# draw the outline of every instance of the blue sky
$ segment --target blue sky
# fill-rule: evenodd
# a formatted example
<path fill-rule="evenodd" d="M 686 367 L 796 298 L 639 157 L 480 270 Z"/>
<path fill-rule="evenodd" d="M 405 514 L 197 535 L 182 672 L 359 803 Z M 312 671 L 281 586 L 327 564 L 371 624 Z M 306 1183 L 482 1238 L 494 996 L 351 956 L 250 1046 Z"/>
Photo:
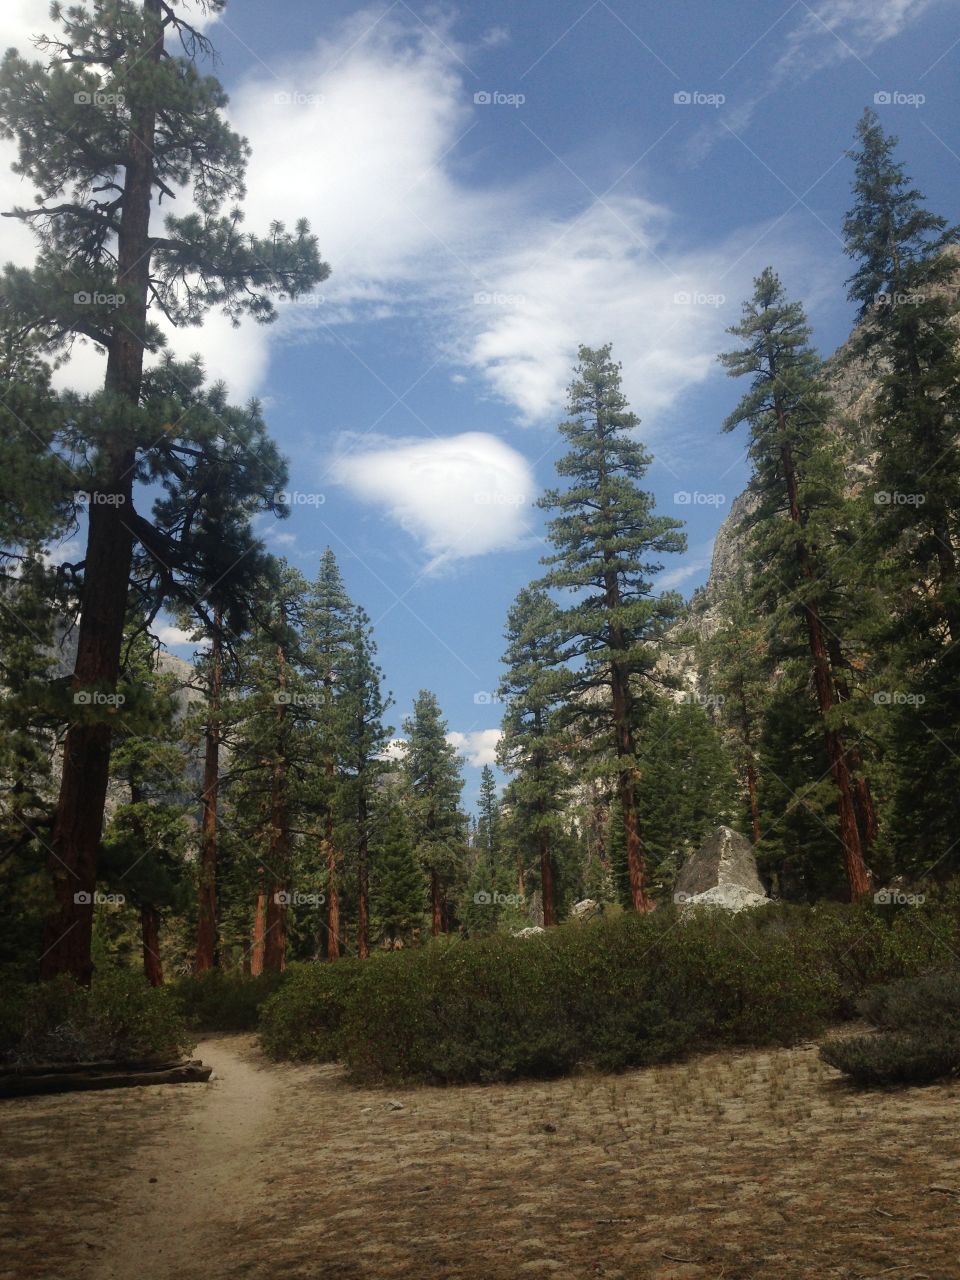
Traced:
<path fill-rule="evenodd" d="M 487 1 L 455 6 L 234 0 L 210 27 L 234 123 L 252 142 L 247 223 L 308 216 L 333 273 L 315 298 L 284 308 L 277 326 L 233 331 L 219 319 L 170 341 L 177 351 L 203 351 L 211 374 L 227 380 L 235 398 L 263 397 L 273 433 L 291 460 L 291 518 L 261 528 L 269 546 L 312 576 L 324 546 L 334 547 L 351 593 L 372 616 L 398 727 L 419 687 L 433 688 L 468 760 L 468 797 L 474 796 L 479 764 L 492 758 L 500 709 L 481 698 L 497 686 L 505 614 L 516 591 L 538 573 L 543 519 L 531 504 L 552 478 L 563 399 L 577 343 L 612 342 L 654 460 L 648 479 L 663 512 L 687 518 L 690 552 L 667 565 L 662 582 L 687 594 L 706 579 L 712 536 L 747 476 L 740 438 L 720 435 L 719 425 L 738 393 L 714 362 L 753 276 L 769 262 L 807 304 L 817 342 L 826 354 L 849 332 L 852 314 L 841 283 L 850 272 L 837 235 L 849 198 L 850 165 L 842 156 L 864 105 L 876 106 L 933 209 L 956 218 L 960 144 L 957 132 L 960 17 L 957 0 L 674 0 L 669 4 L 568 0 Z M 4 45 L 46 26 L 46 0 L 8 0 Z M 80 386 L 97 383 L 100 361 L 85 350 L 63 377 Z M 30 257 L 19 228 L 11 228 L 4 257 Z M 14 178 L 0 178 L 4 208 L 23 196 Z"/>

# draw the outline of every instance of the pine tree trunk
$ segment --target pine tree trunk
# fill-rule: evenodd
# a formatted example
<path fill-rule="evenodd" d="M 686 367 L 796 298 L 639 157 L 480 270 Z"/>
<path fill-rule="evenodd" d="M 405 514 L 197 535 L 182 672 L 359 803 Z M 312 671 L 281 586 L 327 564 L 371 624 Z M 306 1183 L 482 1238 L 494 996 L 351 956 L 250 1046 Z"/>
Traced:
<path fill-rule="evenodd" d="M 431 874 L 432 936 L 437 937 L 442 933 L 442 912 L 440 886 L 437 870 L 431 870 Z"/>
<path fill-rule="evenodd" d="M 266 894 L 264 886 L 265 871 L 260 867 L 259 875 L 260 883 L 256 902 L 253 929 L 250 964 L 250 973 L 252 977 L 260 976 L 264 969 L 265 938 L 266 928 Z"/>
<path fill-rule="evenodd" d="M 838 794 L 838 817 L 845 869 L 851 900 L 856 901 L 869 894 L 870 884 L 863 857 L 853 800 L 853 791 L 842 734 L 836 729 L 827 727 L 826 722 L 836 703 L 832 671 L 822 622 L 817 604 L 812 600 L 806 600 L 802 605 L 807 626 L 809 647 L 813 661 L 814 679 L 819 711 L 825 722 L 824 734 L 831 775 Z M 813 583 L 815 579 L 806 544 L 799 531 L 803 524 L 799 501 L 797 479 L 791 451 L 786 438 L 786 419 L 778 398 L 776 402 L 777 415 L 784 441 L 781 452 L 791 520 L 799 528 L 796 543 L 797 559 L 804 582 Z"/>
<path fill-rule="evenodd" d="M 217 928 L 217 888 L 216 881 L 218 846 L 217 830 L 222 662 L 221 609 L 217 605 L 213 615 L 214 628 L 211 639 L 211 674 L 205 738 L 205 755 L 202 800 L 202 818 L 199 869 L 198 917 L 194 973 L 199 974 L 214 968 L 216 956 Z"/>
<path fill-rule="evenodd" d="M 271 787 L 269 861 L 266 866 L 269 873 L 269 889 L 266 898 L 263 967 L 269 971 L 282 971 L 285 967 L 288 875 L 289 863 L 288 764 L 283 731 L 286 704 L 279 700 L 276 711 L 277 738 Z M 286 689 L 286 663 L 283 648 L 277 645 L 277 689 L 280 694 Z M 284 620 L 281 610 L 281 626 Z"/>
<path fill-rule="evenodd" d="M 144 973 L 150 984 L 155 987 L 163 985 L 162 967 L 159 950 L 159 913 L 152 903 L 144 903 L 141 907 L 141 926 Z"/>
<path fill-rule="evenodd" d="M 756 772 L 752 756 L 747 760 L 747 778 L 753 840 L 754 846 L 759 845 L 761 838 Z"/>
<path fill-rule="evenodd" d="M 96 869 L 109 774 L 111 729 L 108 723 L 71 727 L 66 737 L 58 802 L 52 830 L 50 863 L 55 905 L 45 924 L 39 974 L 43 979 L 64 973 L 87 985 L 92 975 L 91 944 Z M 118 679 L 133 541 L 125 513 L 131 506 L 135 453 L 121 437 L 105 443 L 98 466 L 97 493 L 110 501 L 91 501 L 88 510 L 88 532 L 73 692 L 114 690 Z M 117 292 L 124 297 L 109 344 L 105 389 L 136 407 L 140 401 L 150 264 L 149 228 L 152 194 L 155 111 L 133 103 L 124 167 L 124 189 L 117 243 Z M 149 39 L 141 58 L 158 64 L 162 56 L 161 0 L 144 0 L 144 15 L 155 24 L 155 35 Z"/>
<path fill-rule="evenodd" d="M 330 799 L 325 820 L 325 838 L 327 865 L 327 904 L 328 908 L 327 933 L 327 957 L 329 961 L 337 960 L 340 955 L 340 941 L 341 927 L 338 882 L 338 859 L 335 844 L 335 828 L 333 808 L 333 780 L 335 776 L 335 765 L 332 760 L 327 762 L 325 769 L 328 778 Z"/>
<path fill-rule="evenodd" d="M 540 834 L 540 862 L 544 926 L 549 927 L 556 924 L 555 898 L 551 857 L 548 837 L 545 832 Z"/>
<path fill-rule="evenodd" d="M 868 856 L 875 846 L 878 834 L 878 824 L 870 784 L 863 771 L 863 757 L 858 745 L 852 744 L 846 749 L 853 776 L 854 799 L 862 846 Z M 827 640 L 837 698 L 842 703 L 850 701 L 850 689 L 843 675 L 843 658 L 839 642 L 832 634 Z"/>
<path fill-rule="evenodd" d="M 650 910 L 651 904 L 645 889 L 645 859 L 638 821 L 633 763 L 634 751 L 633 735 L 629 721 L 629 691 L 627 687 L 627 677 L 617 662 L 610 664 L 617 755 L 620 760 L 630 760 L 629 767 L 621 768 L 618 777 L 618 793 L 623 819 L 627 865 L 632 906 L 634 910 L 642 913 Z"/>
<path fill-rule="evenodd" d="M 368 866 L 369 840 L 366 797 L 361 782 L 361 790 L 358 802 L 358 905 L 357 948 L 358 959 L 366 959 L 369 955 L 369 870 Z"/>

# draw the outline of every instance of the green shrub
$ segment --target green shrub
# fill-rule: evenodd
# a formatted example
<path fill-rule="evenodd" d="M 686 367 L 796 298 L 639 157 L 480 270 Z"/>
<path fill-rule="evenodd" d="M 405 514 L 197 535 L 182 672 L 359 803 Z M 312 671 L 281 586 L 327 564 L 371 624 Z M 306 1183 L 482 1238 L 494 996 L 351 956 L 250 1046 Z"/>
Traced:
<path fill-rule="evenodd" d="M 286 973 L 270 971 L 254 978 L 238 972 L 230 972 L 214 969 L 200 975 L 185 977 L 177 981 L 171 988 L 189 1026 L 195 1030 L 209 1032 L 236 1032 L 256 1029 L 261 1005 L 276 992 L 286 979 Z"/>
<path fill-rule="evenodd" d="M 333 963 L 298 963 L 288 968 L 283 986 L 266 1000 L 260 1012 L 260 1038 L 262 1046 L 271 1057 L 328 1061 L 336 1059 L 339 1053 L 339 1037 L 344 1010 L 354 994 L 363 964 L 376 961 L 361 962 L 350 958 L 343 958 Z"/>
<path fill-rule="evenodd" d="M 554 1076 L 581 1067 L 612 1070 L 664 1061 L 713 1047 L 794 1043 L 855 1012 L 858 999 L 871 984 L 939 969 L 960 939 L 960 911 L 916 908 L 887 919 L 869 905 L 824 907 L 770 906 L 733 916 L 719 910 L 689 910 L 680 917 L 670 909 L 560 926 L 524 940 L 504 935 L 468 939 L 440 938 L 422 948 L 374 956 L 366 962 L 304 965 L 264 1007 L 260 1031 L 267 1050 L 275 1057 L 341 1058 L 357 1081 L 413 1080 L 459 1082 Z"/>
<path fill-rule="evenodd" d="M 858 1084 L 868 1086 L 891 1084 L 924 1084 L 960 1073 L 960 1038 L 933 1034 L 923 1036 L 901 1033 L 880 1033 L 827 1040 L 821 1047 L 820 1054 L 824 1061 L 842 1071 Z"/>
<path fill-rule="evenodd" d="M 151 987 L 142 975 L 132 969 L 98 968 L 90 988 L 79 987 L 66 977 L 23 987 L 5 999 L 6 1015 L 2 1018 L 3 1056 L 10 1063 L 27 1065 L 49 1062 L 130 1061 L 155 1058 L 176 1059 L 193 1046 L 176 1003 L 167 989 Z"/>
<path fill-rule="evenodd" d="M 859 1011 L 877 1030 L 875 1034 L 831 1038 L 820 1047 L 821 1058 L 863 1085 L 924 1083 L 960 1073 L 960 970 L 955 969 L 896 981 L 867 991 L 859 1004 Z"/>

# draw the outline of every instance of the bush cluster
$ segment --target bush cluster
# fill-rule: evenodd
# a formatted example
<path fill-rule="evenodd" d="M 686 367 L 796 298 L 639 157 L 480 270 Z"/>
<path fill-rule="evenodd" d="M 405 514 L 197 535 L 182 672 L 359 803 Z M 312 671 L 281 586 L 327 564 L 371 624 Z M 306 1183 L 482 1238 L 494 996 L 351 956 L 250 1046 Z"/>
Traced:
<path fill-rule="evenodd" d="M 332 1061 L 340 1057 L 340 1037 L 345 1011 L 353 1001 L 360 976 L 366 966 L 380 966 L 385 958 L 378 955 L 365 962 L 346 957 L 333 964 L 312 962 L 294 964 L 286 972 L 283 988 L 268 998 L 262 1008 L 260 1018 L 260 1041 L 267 1053 L 277 1059 Z"/>
<path fill-rule="evenodd" d="M 270 971 L 253 978 L 242 973 L 214 969 L 200 975 L 180 978 L 171 988 L 188 1026 L 195 1030 L 207 1032 L 234 1032 L 254 1030 L 257 1026 L 261 1007 L 266 1000 L 275 993 L 285 980 L 287 974 Z"/>
<path fill-rule="evenodd" d="M 926 1083 L 960 1073 L 960 969 L 953 968 L 943 972 L 905 979 L 877 987 L 865 994 L 859 1005 L 860 1014 L 876 1029 L 872 1034 L 830 1038 L 821 1047 L 821 1057 L 862 1085 Z"/>
<path fill-rule="evenodd" d="M 176 1003 L 168 989 L 151 987 L 141 973 L 121 967 L 104 967 L 97 970 L 90 988 L 80 987 L 66 977 L 5 990 L 0 1018 L 0 1055 L 9 1066 L 24 1067 L 52 1063 L 177 1059 L 194 1046 Z"/>
<path fill-rule="evenodd" d="M 461 1082 L 554 1076 L 583 1066 L 611 1070 L 675 1059 L 693 1051 L 731 1045 L 787 1044 L 811 1036 L 830 1021 L 854 1014 L 859 996 L 874 983 L 940 968 L 960 939 L 960 915 L 955 906 L 910 910 L 889 918 L 870 907 L 767 907 L 733 916 L 717 910 L 688 911 L 680 918 L 671 910 L 561 926 L 531 938 L 440 939 L 420 949 L 375 956 L 361 964 L 303 965 L 264 1008 L 260 1034 L 272 1057 L 341 1058 L 358 1081 L 407 1080 Z"/>

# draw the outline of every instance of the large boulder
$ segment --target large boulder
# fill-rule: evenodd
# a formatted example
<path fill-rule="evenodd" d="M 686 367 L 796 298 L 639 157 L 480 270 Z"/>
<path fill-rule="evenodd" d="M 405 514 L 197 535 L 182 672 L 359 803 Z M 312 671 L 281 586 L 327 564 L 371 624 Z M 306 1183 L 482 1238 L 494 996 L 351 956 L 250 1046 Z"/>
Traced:
<path fill-rule="evenodd" d="M 681 869 L 674 889 L 674 901 L 680 906 L 699 905 L 719 906 L 734 911 L 766 903 L 769 899 L 759 877 L 753 847 L 746 837 L 726 826 L 720 826 L 704 843 L 699 850 L 690 856 Z"/>
<path fill-rule="evenodd" d="M 602 913 L 602 906 L 595 900 L 589 898 L 576 902 L 571 909 L 570 914 L 571 918 L 581 922 L 585 922 L 595 918 Z"/>

